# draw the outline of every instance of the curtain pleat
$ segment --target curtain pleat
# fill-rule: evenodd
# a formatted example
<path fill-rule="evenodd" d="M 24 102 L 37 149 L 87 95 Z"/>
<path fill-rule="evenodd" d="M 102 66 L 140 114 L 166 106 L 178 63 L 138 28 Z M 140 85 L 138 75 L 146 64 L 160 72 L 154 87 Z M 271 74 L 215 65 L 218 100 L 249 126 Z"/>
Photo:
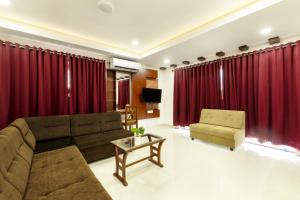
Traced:
<path fill-rule="evenodd" d="M 19 44 L 12 45 L 10 42 L 0 44 L 0 130 L 17 118 L 22 117 L 38 116 L 59 115 L 94 112 L 101 112 L 106 111 L 106 70 L 104 61 L 60 53 L 54 51 L 39 49 L 33 47 L 25 46 L 21 48 Z M 70 80 L 71 88 L 68 88 L 68 72 L 70 72 Z"/>
<path fill-rule="evenodd" d="M 289 45 L 271 48 L 261 51 L 256 51 L 251 54 L 247 54 L 236 57 L 228 58 L 223 62 L 224 78 L 224 108 L 235 110 L 246 110 L 246 136 L 258 138 L 262 142 L 269 141 L 275 144 L 280 144 L 289 145 L 299 149 L 300 147 L 300 118 L 299 114 L 300 108 L 299 104 L 300 96 L 299 78 L 300 74 L 300 41 L 295 45 Z"/>
<path fill-rule="evenodd" d="M 128 105 L 130 101 L 130 80 L 128 79 L 124 80 L 119 80 L 118 83 L 118 109 L 124 109 L 127 103 Z"/>
<path fill-rule="evenodd" d="M 217 62 L 206 63 L 206 64 L 194 66 L 190 68 L 186 68 L 176 69 L 174 75 L 174 85 L 173 124 L 176 126 L 187 126 L 191 124 L 199 121 L 202 108 L 219 108 L 222 104 L 221 100 L 220 77 L 220 68 L 221 64 L 218 60 Z"/>
<path fill-rule="evenodd" d="M 186 68 L 176 69 L 174 75 L 174 104 L 173 125 L 187 126 L 192 123 L 198 123 L 200 114 L 202 108 L 213 108 L 235 110 L 242 110 L 246 111 L 246 133 L 248 137 L 253 137 L 257 138 L 261 141 L 269 141 L 275 144 L 280 144 L 289 145 L 294 147 L 300 149 L 300 61 L 300 40 L 294 45 L 288 44 L 284 46 L 270 48 L 263 50 L 210 62 L 193 66 Z M 220 68 L 223 72 L 223 83 L 220 82 Z M 221 85 L 223 85 L 223 91 L 221 91 Z"/>
<path fill-rule="evenodd" d="M 84 57 L 70 56 L 70 71 L 71 79 L 70 102 L 69 106 L 70 108 L 70 114 L 76 114 L 98 112 L 106 112 L 106 73 L 105 62 L 101 60 L 91 59 Z"/>

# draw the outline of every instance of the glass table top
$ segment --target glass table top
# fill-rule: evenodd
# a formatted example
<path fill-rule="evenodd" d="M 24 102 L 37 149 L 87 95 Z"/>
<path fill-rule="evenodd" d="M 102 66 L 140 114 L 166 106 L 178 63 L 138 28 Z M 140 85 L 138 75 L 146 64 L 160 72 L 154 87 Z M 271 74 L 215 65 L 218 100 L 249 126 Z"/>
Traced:
<path fill-rule="evenodd" d="M 161 141 L 165 140 L 165 139 L 159 136 L 152 134 L 145 134 L 141 137 L 136 137 L 134 136 L 120 139 L 112 141 L 111 143 L 125 151 L 130 151 L 147 146 L 151 145 L 152 144 L 157 143 Z"/>

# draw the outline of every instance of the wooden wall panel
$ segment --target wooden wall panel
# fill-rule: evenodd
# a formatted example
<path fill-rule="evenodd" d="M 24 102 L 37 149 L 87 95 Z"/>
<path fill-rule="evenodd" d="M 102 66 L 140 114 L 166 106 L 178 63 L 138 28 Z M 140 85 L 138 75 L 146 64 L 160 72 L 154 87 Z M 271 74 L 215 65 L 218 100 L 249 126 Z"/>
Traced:
<path fill-rule="evenodd" d="M 155 87 L 157 80 L 158 75 L 156 70 L 144 69 L 140 70 L 139 71 L 139 72 L 132 75 L 132 105 L 136 105 L 138 110 L 138 119 L 156 118 L 160 116 L 160 113 L 158 109 L 155 109 L 153 113 L 147 113 L 147 104 L 143 102 L 142 95 L 142 89 L 147 87 L 147 83 L 151 85 L 149 86 Z"/>
<path fill-rule="evenodd" d="M 157 89 L 158 87 L 158 80 L 156 79 L 151 79 L 147 78 L 146 81 L 146 87 L 149 88 Z"/>
<path fill-rule="evenodd" d="M 112 111 L 116 110 L 116 72 L 111 70 L 107 70 L 106 88 L 106 95 L 107 101 L 106 99 L 107 107 L 107 111 Z"/>

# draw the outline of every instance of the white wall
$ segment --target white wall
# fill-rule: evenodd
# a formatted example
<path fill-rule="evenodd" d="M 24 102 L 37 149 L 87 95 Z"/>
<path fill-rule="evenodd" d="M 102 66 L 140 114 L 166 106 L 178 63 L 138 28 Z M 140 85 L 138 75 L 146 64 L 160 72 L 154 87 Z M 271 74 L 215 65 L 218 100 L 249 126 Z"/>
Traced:
<path fill-rule="evenodd" d="M 4 41 L 8 41 L 14 43 L 19 43 L 20 45 L 24 45 L 40 47 L 44 49 L 56 50 L 56 51 L 68 53 L 73 54 L 90 57 L 106 60 L 108 63 L 109 59 L 109 56 L 103 54 L 88 50 L 74 47 L 70 44 L 71 45 L 66 45 L 55 43 L 57 42 L 49 42 L 47 38 L 43 39 L 35 39 L 24 36 L 15 35 L 1 32 L 0 35 L 0 40 Z"/>
<path fill-rule="evenodd" d="M 174 78 L 174 72 L 171 71 L 173 70 L 169 68 L 166 70 L 159 70 L 158 73 L 159 88 L 162 89 L 162 100 L 160 106 L 160 122 L 161 124 L 165 124 L 172 125 L 173 123 L 173 106 Z"/>

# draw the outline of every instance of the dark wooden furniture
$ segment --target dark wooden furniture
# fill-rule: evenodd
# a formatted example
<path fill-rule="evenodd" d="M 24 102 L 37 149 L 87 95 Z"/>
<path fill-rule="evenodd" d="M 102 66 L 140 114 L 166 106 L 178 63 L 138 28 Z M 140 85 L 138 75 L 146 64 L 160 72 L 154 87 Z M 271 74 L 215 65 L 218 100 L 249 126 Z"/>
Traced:
<path fill-rule="evenodd" d="M 161 148 L 163 143 L 166 139 L 156 135 L 150 134 L 146 134 L 139 138 L 135 137 L 130 137 L 113 141 L 111 142 L 114 146 L 115 152 L 115 162 L 116 166 L 114 176 L 120 180 L 124 186 L 128 185 L 126 178 L 126 168 L 143 161 L 148 159 L 151 162 L 159 166 L 159 167 L 163 167 L 162 163 L 161 162 Z M 150 156 L 141 159 L 128 164 L 126 162 L 126 158 L 127 160 L 128 153 L 132 152 L 138 149 L 144 148 L 146 147 L 150 147 Z M 123 154 L 123 155 L 121 159 L 120 155 Z M 118 172 L 121 171 L 121 174 Z"/>
<path fill-rule="evenodd" d="M 138 128 L 138 124 L 137 111 L 137 106 L 130 105 L 126 105 L 125 108 L 125 118 L 123 122 L 122 123 L 125 128 L 125 130 L 128 130 L 129 127 L 129 131 L 131 130 L 132 126 L 136 126 L 134 127 Z"/>
<path fill-rule="evenodd" d="M 106 97 L 107 111 L 112 111 L 116 110 L 116 71 L 108 70 L 107 71 L 106 88 Z"/>
<path fill-rule="evenodd" d="M 142 92 L 143 88 L 157 88 L 158 84 L 157 83 L 158 73 L 157 70 L 146 69 L 142 69 L 137 72 L 138 73 L 132 74 L 132 99 L 131 103 L 137 106 L 138 112 L 138 119 L 143 119 L 156 118 L 160 117 L 160 112 L 158 108 L 158 106 L 152 111 L 154 112 L 149 113 L 148 110 L 147 104 L 143 101 L 142 96 Z"/>
<path fill-rule="evenodd" d="M 125 115 L 125 109 L 117 109 L 116 111 L 120 113 L 121 115 Z"/>

